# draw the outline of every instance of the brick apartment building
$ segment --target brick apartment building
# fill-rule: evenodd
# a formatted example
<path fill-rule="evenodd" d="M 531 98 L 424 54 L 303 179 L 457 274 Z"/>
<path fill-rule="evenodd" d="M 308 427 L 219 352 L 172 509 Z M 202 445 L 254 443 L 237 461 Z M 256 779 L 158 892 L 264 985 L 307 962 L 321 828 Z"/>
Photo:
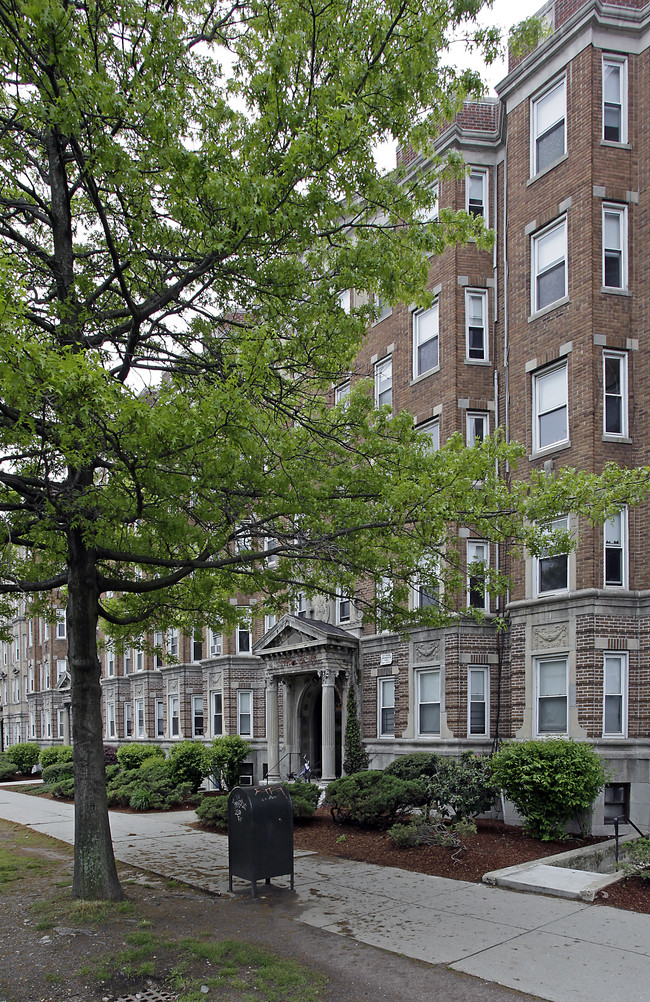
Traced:
<path fill-rule="evenodd" d="M 612 5 L 595 0 L 551 0 L 541 13 L 551 32 L 531 54 L 512 62 L 496 98 L 469 105 L 438 138 L 438 149 L 459 149 L 469 169 L 465 180 L 437 179 L 439 204 L 480 214 L 497 235 L 493 253 L 472 245 L 450 248 L 430 261 L 429 286 L 436 300 L 426 312 L 400 305 L 385 309 L 370 331 L 350 379 L 374 375 L 377 402 L 410 410 L 436 446 L 458 431 L 470 445 L 500 426 L 527 450 L 517 475 L 569 466 L 597 472 L 608 461 L 629 466 L 650 462 L 650 351 L 643 329 L 650 321 L 650 256 L 642 250 L 650 233 L 650 136 L 644 112 L 650 99 L 650 5 L 633 0 Z M 487 613 L 482 625 L 463 619 L 451 628 L 414 630 L 408 640 L 362 627 L 350 600 L 302 602 L 281 620 L 256 621 L 233 636 L 153 637 L 170 659 L 130 651 L 117 662 L 111 650 L 104 653 L 105 741 L 177 739 L 239 732 L 254 744 L 246 779 L 277 778 L 297 768 L 305 755 L 326 779 L 340 772 L 347 689 L 358 677 L 363 738 L 373 766 L 382 767 L 398 754 L 425 748 L 455 754 L 466 748 L 488 752 L 497 738 L 561 735 L 592 742 L 611 769 L 611 781 L 594 812 L 596 832 L 615 814 L 628 813 L 637 824 L 650 824 L 650 571 L 647 506 L 612 517 L 603 528 L 557 520 L 579 538 L 576 550 L 566 555 L 521 559 L 487 539 L 465 538 L 467 561 L 483 560 L 512 574 L 512 592 L 497 608 L 476 580 L 468 580 L 467 601 Z M 4 739 L 67 740 L 66 681 L 60 637 L 46 637 L 17 616 L 18 648 L 4 657 Z M 14 711 L 7 686 L 11 671 L 23 674 Z M 402 164 L 426 168 L 411 150 L 400 152 Z M 509 619 L 509 631 L 498 634 L 492 621 L 497 612 Z M 49 683 L 43 686 L 35 666 L 48 663 Z M 416 589 L 414 603 L 430 599 Z"/>

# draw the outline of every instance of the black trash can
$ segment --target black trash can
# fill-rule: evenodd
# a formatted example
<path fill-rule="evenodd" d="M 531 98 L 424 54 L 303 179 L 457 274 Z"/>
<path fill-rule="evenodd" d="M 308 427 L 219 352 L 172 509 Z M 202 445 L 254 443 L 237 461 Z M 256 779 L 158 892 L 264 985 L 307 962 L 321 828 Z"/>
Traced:
<path fill-rule="evenodd" d="M 280 785 L 258 787 L 235 787 L 230 794 L 228 802 L 229 890 L 232 891 L 232 875 L 251 881 L 251 896 L 256 898 L 256 880 L 264 879 L 269 885 L 271 877 L 290 874 L 292 892 L 294 887 L 293 832 L 293 810 L 290 794 Z"/>

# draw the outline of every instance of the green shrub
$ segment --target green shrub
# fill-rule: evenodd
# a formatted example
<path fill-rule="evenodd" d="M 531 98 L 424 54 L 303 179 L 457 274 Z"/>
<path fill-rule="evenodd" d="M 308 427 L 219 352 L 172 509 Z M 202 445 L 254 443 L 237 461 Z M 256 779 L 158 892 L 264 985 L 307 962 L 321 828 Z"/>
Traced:
<path fill-rule="evenodd" d="M 571 820 L 576 820 L 583 831 L 586 827 L 586 818 L 598 793 L 603 787 L 607 778 L 601 761 L 591 746 L 568 739 L 558 738 L 507 743 L 492 760 L 492 769 L 495 782 L 513 803 L 524 820 L 524 830 L 543 841 L 566 837 L 566 825 Z"/>
<path fill-rule="evenodd" d="M 16 766 L 4 753 L 0 753 L 0 781 L 4 781 L 12 778 L 16 772 Z"/>
<path fill-rule="evenodd" d="M 54 797 L 58 799 L 72 799 L 74 796 L 74 782 L 73 778 L 67 778 L 55 783 L 48 787 L 48 792 Z"/>
<path fill-rule="evenodd" d="M 384 769 L 385 773 L 395 776 L 400 779 L 410 781 L 425 777 L 430 777 L 436 774 L 439 764 L 442 760 L 442 756 L 438 753 L 420 752 L 415 752 L 397 758 Z"/>
<path fill-rule="evenodd" d="M 39 746 L 35 743 L 20 743 L 9 746 L 6 751 L 7 758 L 14 763 L 17 771 L 22 775 L 27 776 L 31 775 L 33 767 L 38 763 L 40 751 Z"/>
<path fill-rule="evenodd" d="M 196 809 L 196 813 L 201 823 L 211 828 L 222 829 L 227 829 L 228 813 L 228 796 L 204 796 Z"/>
<path fill-rule="evenodd" d="M 625 846 L 627 858 L 621 865 L 621 867 L 627 877 L 632 876 L 638 876 L 645 880 L 650 880 L 650 837 L 643 837 Z"/>
<path fill-rule="evenodd" d="M 412 781 L 422 777 L 427 783 L 426 815 L 433 811 L 443 817 L 453 817 L 460 820 L 472 818 L 489 810 L 497 797 L 498 790 L 493 781 L 489 758 L 469 751 L 463 753 L 459 759 L 434 753 L 419 752 L 400 757 L 390 764 L 384 771 L 401 779 Z"/>
<path fill-rule="evenodd" d="M 193 793 L 197 792 L 203 780 L 210 773 L 210 766 L 204 745 L 199 741 L 186 740 L 172 746 L 167 761 L 170 778 L 174 786 L 189 784 Z"/>
<path fill-rule="evenodd" d="M 60 761 L 48 766 L 43 769 L 42 776 L 43 783 L 50 793 L 49 788 L 54 784 L 63 780 L 67 780 L 73 778 L 73 763 L 70 761 Z"/>
<path fill-rule="evenodd" d="M 159 746 L 149 744 L 131 743 L 119 747 L 116 754 L 119 765 L 125 770 L 138 768 L 147 758 L 157 757 L 164 758 L 165 754 L 164 750 Z"/>
<path fill-rule="evenodd" d="M 347 701 L 346 725 L 344 739 L 344 755 L 343 768 L 346 774 L 353 774 L 368 769 L 369 761 L 368 755 L 363 746 L 361 739 L 356 698 L 354 687 L 350 686 Z"/>
<path fill-rule="evenodd" d="M 112 765 L 105 765 L 105 776 L 107 783 L 118 775 L 120 771 L 119 765 L 116 764 Z"/>
<path fill-rule="evenodd" d="M 304 820 L 312 817 L 318 804 L 321 792 L 320 788 L 315 784 L 308 783 L 297 779 L 295 782 L 282 784 L 290 795 L 292 802 L 294 820 Z"/>
<path fill-rule="evenodd" d="M 156 809 L 167 809 L 193 802 L 193 790 L 190 783 L 177 782 L 169 767 L 169 761 L 158 756 L 146 758 L 138 769 L 118 770 L 116 775 L 108 775 L 115 767 L 107 767 L 107 796 L 109 806 L 129 806 L 137 810 Z"/>
<path fill-rule="evenodd" d="M 407 824 L 396 824 L 389 828 L 387 834 L 399 848 L 406 848 L 424 845 L 433 845 L 452 848 L 460 848 L 460 842 L 459 833 L 454 830 L 455 826 L 449 828 L 441 822 L 413 821 Z"/>
<path fill-rule="evenodd" d="M 380 770 L 371 770 L 343 777 L 330 783 L 326 791 L 326 800 L 330 804 L 332 815 L 336 820 L 346 821 L 364 826 L 380 828 L 388 827 L 400 817 L 410 813 L 412 809 L 424 805 L 426 798 L 426 785 L 422 780 L 410 781 L 401 780 Z"/>
<path fill-rule="evenodd" d="M 221 789 L 230 790 L 238 784 L 242 764 L 250 751 L 251 745 L 238 735 L 225 735 L 214 739 L 211 746 L 207 749 L 208 767 L 207 775 L 211 777 L 216 786 Z"/>
<path fill-rule="evenodd" d="M 147 810 L 152 807 L 153 795 L 151 790 L 144 786 L 136 785 L 131 793 L 129 801 L 129 806 L 136 810 Z"/>
<path fill-rule="evenodd" d="M 73 750 L 71 745 L 59 745 L 57 746 L 51 746 L 41 749 L 39 753 L 39 759 L 42 769 L 61 761 L 72 761 L 73 755 Z"/>

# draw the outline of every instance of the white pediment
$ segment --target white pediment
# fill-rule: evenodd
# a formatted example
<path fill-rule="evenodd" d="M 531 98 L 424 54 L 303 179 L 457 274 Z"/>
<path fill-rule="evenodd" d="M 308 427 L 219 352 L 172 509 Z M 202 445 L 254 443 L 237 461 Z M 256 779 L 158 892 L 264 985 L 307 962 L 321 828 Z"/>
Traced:
<path fill-rule="evenodd" d="M 327 645 L 332 643 L 352 647 L 357 645 L 357 639 L 340 628 L 317 620 L 311 620 L 286 613 L 253 647 L 253 652 L 257 655 L 263 657 L 265 653 L 271 654 L 283 650 Z"/>

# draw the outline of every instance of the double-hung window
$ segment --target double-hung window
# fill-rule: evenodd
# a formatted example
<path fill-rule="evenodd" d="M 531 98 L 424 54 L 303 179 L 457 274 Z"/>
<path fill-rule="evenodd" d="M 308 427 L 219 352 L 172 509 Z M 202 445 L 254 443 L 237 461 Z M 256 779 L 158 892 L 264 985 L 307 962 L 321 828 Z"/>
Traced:
<path fill-rule="evenodd" d="M 115 727 L 115 704 L 111 702 L 107 704 L 107 737 L 112 738 L 116 736 Z"/>
<path fill-rule="evenodd" d="M 469 667 L 468 672 L 468 736 L 487 736 L 489 731 L 489 669 L 485 667 Z"/>
<path fill-rule="evenodd" d="M 440 448 L 440 419 L 438 418 L 433 419 L 433 420 L 418 426 L 417 431 L 418 431 L 428 436 L 430 441 L 429 448 L 429 452 L 437 452 Z"/>
<path fill-rule="evenodd" d="M 131 658 L 131 648 L 125 648 L 123 656 L 123 672 L 125 676 L 131 674 L 131 667 L 132 663 Z"/>
<path fill-rule="evenodd" d="M 487 290 L 466 290 L 465 295 L 466 356 L 469 361 L 488 361 Z"/>
<path fill-rule="evenodd" d="M 251 624 L 249 619 L 248 621 L 238 624 L 236 631 L 236 654 L 248 654 L 251 650 Z"/>
<path fill-rule="evenodd" d="M 67 669 L 67 663 L 66 659 L 57 659 L 56 663 L 57 677 L 57 684 L 59 683 L 66 673 Z"/>
<path fill-rule="evenodd" d="M 209 631 L 209 653 L 210 657 L 214 657 L 221 656 L 222 652 L 222 635 L 211 629 Z"/>
<path fill-rule="evenodd" d="M 204 733 L 204 704 L 202 695 L 194 695 L 192 698 L 192 737 L 203 737 Z"/>
<path fill-rule="evenodd" d="M 604 526 L 604 582 L 606 587 L 610 586 L 627 587 L 627 510 L 623 509 L 605 521 Z"/>
<path fill-rule="evenodd" d="M 63 739 L 65 736 L 65 709 L 57 709 L 57 734 L 58 738 Z"/>
<path fill-rule="evenodd" d="M 390 356 L 375 365 L 375 403 L 377 407 L 381 407 L 385 405 L 392 406 L 392 357 Z"/>
<path fill-rule="evenodd" d="M 604 687 L 603 710 L 603 736 L 615 736 L 622 737 L 626 736 L 627 720 L 627 655 L 615 653 L 606 652 L 604 656 Z"/>
<path fill-rule="evenodd" d="M 439 580 L 432 581 L 432 583 L 427 582 L 424 574 L 416 578 L 413 588 L 413 607 L 416 609 L 421 609 L 438 606 L 440 599 L 440 587 Z M 432 576 L 438 572 L 435 569 L 430 572 Z M 427 573 L 426 577 L 430 577 Z"/>
<path fill-rule="evenodd" d="M 56 639 L 66 639 L 66 610 L 57 610 L 56 633 Z"/>
<path fill-rule="evenodd" d="M 541 371 L 533 376 L 533 450 L 538 451 L 564 443 L 569 441 L 568 416 L 568 378 L 567 363 Z"/>
<path fill-rule="evenodd" d="M 164 706 L 164 700 L 160 699 L 156 699 L 154 708 L 155 716 L 155 731 L 156 737 L 165 737 L 165 731 Z"/>
<path fill-rule="evenodd" d="M 179 652 L 179 631 L 177 628 L 169 629 L 167 636 L 167 653 L 169 658 L 177 659 Z"/>
<path fill-rule="evenodd" d="M 603 55 L 603 82 L 602 87 L 603 105 L 602 109 L 603 127 L 603 138 L 606 142 L 621 143 L 627 143 L 627 60 L 623 57 L 619 57 L 612 55 Z"/>
<path fill-rule="evenodd" d="M 413 377 L 415 378 L 437 368 L 439 364 L 439 305 L 436 301 L 431 308 L 413 313 Z"/>
<path fill-rule="evenodd" d="M 541 735 L 548 734 L 566 734 L 568 723 L 568 658 L 538 659 L 536 663 L 537 719 L 537 733 Z"/>
<path fill-rule="evenodd" d="M 626 290 L 628 285 L 627 262 L 627 206 L 604 204 L 602 211 L 603 256 L 602 273 L 603 288 L 610 289 Z"/>
<path fill-rule="evenodd" d="M 439 216 L 439 183 L 437 180 L 425 189 L 427 195 L 429 199 L 429 205 L 418 210 L 416 214 L 419 221 L 423 223 L 436 221 Z"/>
<path fill-rule="evenodd" d="M 252 737 L 252 690 L 237 690 L 237 712 L 238 734 L 243 737 Z"/>
<path fill-rule="evenodd" d="M 560 592 L 568 590 L 568 552 L 551 554 L 547 551 L 542 551 L 537 559 L 536 584 L 536 590 L 538 595 Z M 548 533 L 568 530 L 568 520 L 566 516 L 554 520 L 546 526 Z"/>
<path fill-rule="evenodd" d="M 350 598 L 339 594 L 336 597 L 336 620 L 337 624 L 349 623 L 351 616 L 351 605 Z"/>
<path fill-rule="evenodd" d="M 485 221 L 488 226 L 488 169 L 472 167 L 469 171 L 466 182 L 466 208 L 467 212 L 476 217 L 482 217 Z"/>
<path fill-rule="evenodd" d="M 563 299 L 568 295 L 567 278 L 567 221 L 565 217 L 531 237 L 532 247 L 531 310 L 533 314 Z"/>
<path fill-rule="evenodd" d="M 335 402 L 337 405 L 345 402 L 350 393 L 351 387 L 351 382 L 349 378 L 336 387 L 334 393 Z"/>
<path fill-rule="evenodd" d="M 603 396 L 604 434 L 627 437 L 627 417 L 628 413 L 627 390 L 627 357 L 626 353 L 603 352 Z"/>
<path fill-rule="evenodd" d="M 531 155 L 531 176 L 535 176 L 549 167 L 566 153 L 566 77 L 556 82 L 542 94 L 531 101 L 531 120 L 532 132 Z"/>
<path fill-rule="evenodd" d="M 470 447 L 483 442 L 489 433 L 489 415 L 485 412 L 476 412 L 468 411 L 466 417 L 466 436 L 467 446 Z"/>
<path fill-rule="evenodd" d="M 378 723 L 379 737 L 394 737 L 395 690 L 395 681 L 393 677 L 387 677 L 378 679 Z"/>
<path fill-rule="evenodd" d="M 112 647 L 108 647 L 106 651 L 106 670 L 107 676 L 111 677 L 115 675 L 115 652 Z"/>
<path fill-rule="evenodd" d="M 468 540 L 467 545 L 467 603 L 469 607 L 484 611 L 489 611 L 489 597 L 486 585 L 486 569 L 489 565 L 489 545 L 486 541 L 478 540 Z"/>
<path fill-rule="evenodd" d="M 180 737 L 180 702 L 178 696 L 169 696 L 169 738 Z"/>
<path fill-rule="evenodd" d="M 440 736 L 441 708 L 441 677 L 440 669 L 416 671 L 417 732 L 420 737 Z"/>
<path fill-rule="evenodd" d="M 163 636 L 162 631 L 155 631 L 153 635 L 154 657 L 154 669 L 158 669 L 162 668 L 163 662 L 162 652 Z"/>
<path fill-rule="evenodd" d="M 124 704 L 124 738 L 133 738 L 133 724 L 132 705 L 130 702 Z"/>
<path fill-rule="evenodd" d="M 338 294 L 338 299 L 340 308 L 348 315 L 351 311 L 351 289 L 347 289 Z"/>
<path fill-rule="evenodd" d="M 145 721 L 144 698 L 139 698 L 135 700 L 135 715 L 136 737 L 141 738 L 145 737 Z"/>
<path fill-rule="evenodd" d="M 217 737 L 223 735 L 223 697 L 222 692 L 211 692 L 211 721 L 212 737 Z"/>

